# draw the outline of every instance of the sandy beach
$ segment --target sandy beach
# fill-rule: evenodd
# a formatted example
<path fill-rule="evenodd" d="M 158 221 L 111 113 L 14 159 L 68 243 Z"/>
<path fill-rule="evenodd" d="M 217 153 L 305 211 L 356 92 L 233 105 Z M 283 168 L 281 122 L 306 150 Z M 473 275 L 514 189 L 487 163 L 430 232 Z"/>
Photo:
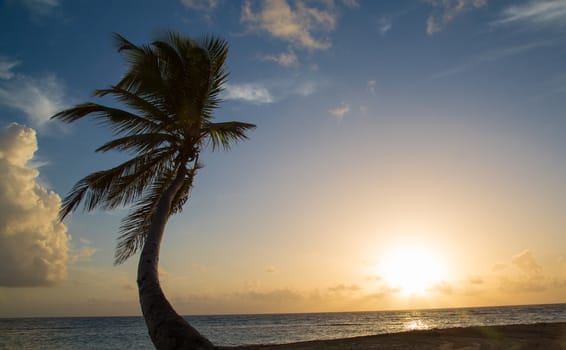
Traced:
<path fill-rule="evenodd" d="M 528 325 L 517 325 L 440 329 L 417 331 L 342 339 L 275 345 L 260 345 L 233 347 L 220 347 L 217 349 L 260 350 L 346 350 L 350 349 L 363 350 L 410 349 L 468 350 L 485 349 L 534 349 L 549 350 L 566 349 L 566 322 L 561 323 L 544 323 Z"/>

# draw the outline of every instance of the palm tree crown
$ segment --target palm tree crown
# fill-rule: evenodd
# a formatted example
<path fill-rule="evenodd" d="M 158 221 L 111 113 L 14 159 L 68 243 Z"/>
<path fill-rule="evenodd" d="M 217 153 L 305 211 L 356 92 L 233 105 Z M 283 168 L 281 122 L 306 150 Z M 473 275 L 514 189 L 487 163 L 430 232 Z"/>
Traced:
<path fill-rule="evenodd" d="M 129 65 L 125 75 L 116 85 L 93 92 L 96 97 L 111 96 L 124 105 L 126 109 L 114 108 L 95 103 L 84 103 L 58 113 L 53 118 L 70 123 L 89 116 L 111 129 L 117 138 L 102 145 L 95 151 L 100 152 L 115 150 L 129 152 L 133 157 L 115 167 L 93 173 L 78 181 L 64 200 L 60 213 L 61 220 L 79 207 L 82 201 L 86 212 L 96 208 L 109 209 L 131 205 L 130 213 L 122 220 L 119 238 L 115 254 L 115 264 L 123 263 L 142 247 L 149 231 L 150 225 L 161 195 L 171 186 L 175 179 L 182 177 L 182 185 L 175 191 L 168 215 L 179 213 L 188 198 L 194 177 L 200 166 L 198 162 L 199 152 L 207 146 L 213 149 L 229 149 L 234 142 L 245 139 L 247 130 L 255 128 L 253 124 L 238 122 L 213 122 L 213 113 L 221 101 L 220 95 L 228 75 L 225 68 L 228 46 L 223 39 L 215 37 L 204 37 L 199 40 L 193 40 L 178 34 L 169 32 L 149 45 L 137 46 L 115 33 L 118 50 L 123 53 Z"/>

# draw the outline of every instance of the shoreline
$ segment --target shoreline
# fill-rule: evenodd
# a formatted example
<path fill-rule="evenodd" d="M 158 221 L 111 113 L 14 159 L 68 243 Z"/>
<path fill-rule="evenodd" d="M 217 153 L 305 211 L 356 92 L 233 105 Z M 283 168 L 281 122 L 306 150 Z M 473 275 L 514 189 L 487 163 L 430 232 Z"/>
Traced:
<path fill-rule="evenodd" d="M 521 324 L 493 326 L 481 326 L 458 328 L 419 330 L 405 332 L 326 340 L 319 340 L 286 344 L 260 345 L 248 345 L 231 347 L 227 346 L 215 347 L 219 350 L 235 349 L 240 350 L 345 350 L 349 349 L 364 350 L 409 349 L 437 349 L 446 350 L 457 349 L 464 350 L 487 349 L 538 349 L 553 350 L 566 349 L 566 322 L 551 323 Z"/>

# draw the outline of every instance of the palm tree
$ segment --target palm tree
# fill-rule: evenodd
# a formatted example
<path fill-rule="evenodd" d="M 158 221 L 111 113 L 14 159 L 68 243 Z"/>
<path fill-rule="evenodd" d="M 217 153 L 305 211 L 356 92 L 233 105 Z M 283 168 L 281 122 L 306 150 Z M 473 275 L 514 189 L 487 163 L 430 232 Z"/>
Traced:
<path fill-rule="evenodd" d="M 121 264 L 141 249 L 137 280 L 141 307 L 151 339 L 157 349 L 213 349 L 213 345 L 174 310 L 162 291 L 158 275 L 159 250 L 165 227 L 170 216 L 180 212 L 188 199 L 196 173 L 201 166 L 198 161 L 200 151 L 207 147 L 213 150 L 230 148 L 234 142 L 247 139 L 246 133 L 256 125 L 239 122 L 213 122 L 213 112 L 221 102 L 220 94 L 227 79 L 225 64 L 228 51 L 227 42 L 220 38 L 207 36 L 199 40 L 194 40 L 176 33 L 169 32 L 148 45 L 136 46 L 118 34 L 114 35 L 118 50 L 123 53 L 128 65 L 126 73 L 116 85 L 94 92 L 95 97 L 111 96 L 127 108 L 121 109 L 88 102 L 57 113 L 52 118 L 71 123 L 86 117 L 90 117 L 111 129 L 116 137 L 98 148 L 97 153 L 115 150 L 128 152 L 132 158 L 115 167 L 93 173 L 78 181 L 63 201 L 60 216 L 61 221 L 82 203 L 86 212 L 98 208 L 109 210 L 129 205 L 131 211 L 121 222 L 114 264 Z"/>

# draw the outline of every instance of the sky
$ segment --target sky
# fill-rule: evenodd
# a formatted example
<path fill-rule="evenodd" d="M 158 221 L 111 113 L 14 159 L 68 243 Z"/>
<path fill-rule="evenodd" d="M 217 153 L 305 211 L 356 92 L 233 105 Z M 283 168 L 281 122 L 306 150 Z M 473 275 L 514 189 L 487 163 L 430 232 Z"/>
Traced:
<path fill-rule="evenodd" d="M 93 98 L 92 91 L 117 83 L 126 67 L 111 38 L 115 31 L 137 44 L 146 44 L 168 29 L 196 38 L 209 33 L 228 40 L 230 78 L 223 93 L 224 102 L 216 112 L 217 121 L 237 120 L 257 124 L 249 139 L 225 153 L 206 151 L 200 156 L 205 166 L 198 174 L 189 203 L 169 223 L 161 250 L 161 279 L 166 294 L 180 314 L 280 313 L 410 309 L 566 302 L 566 69 L 566 0 L 409 0 L 405 1 L 307 0 L 171 0 L 167 1 L 5 0 L 0 2 L 0 317 L 140 315 L 135 282 L 137 255 L 121 266 L 112 266 L 118 226 L 128 210 L 77 212 L 61 223 L 56 220 L 60 202 L 77 181 L 91 172 L 111 167 L 128 156 L 116 153 L 98 154 L 93 151 L 113 136 L 108 130 L 88 120 L 69 125 L 48 119 L 60 110 L 88 101 L 119 105 L 113 100 Z"/>

